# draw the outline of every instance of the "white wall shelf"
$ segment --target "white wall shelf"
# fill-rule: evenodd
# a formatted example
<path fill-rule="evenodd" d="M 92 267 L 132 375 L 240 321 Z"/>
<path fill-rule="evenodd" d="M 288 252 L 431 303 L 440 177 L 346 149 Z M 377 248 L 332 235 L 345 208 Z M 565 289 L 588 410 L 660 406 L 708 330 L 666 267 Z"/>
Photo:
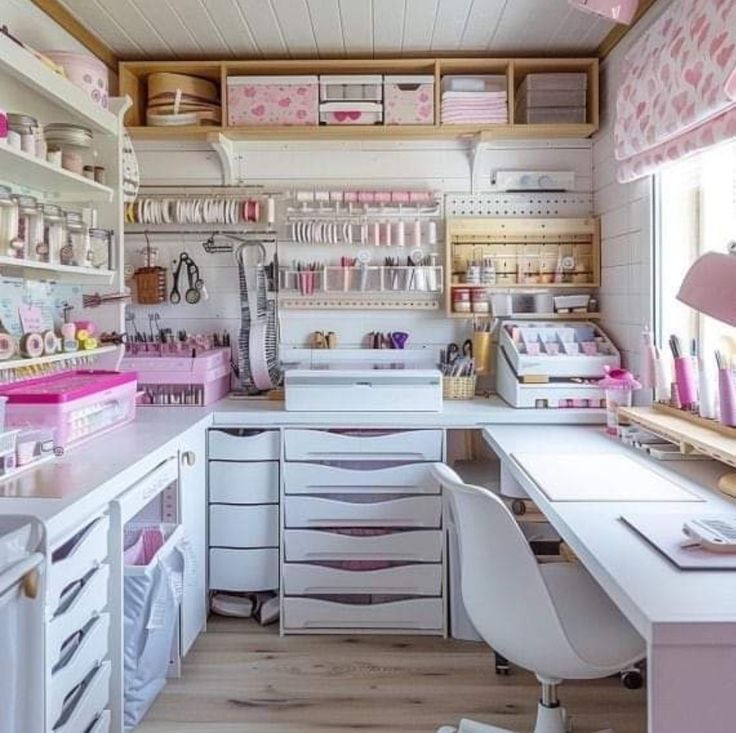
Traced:
<path fill-rule="evenodd" d="M 40 158 L 4 145 L 0 145 L 0 178 L 5 182 L 26 187 L 43 194 L 45 200 L 85 202 L 100 201 L 107 202 L 112 200 L 113 192 L 111 188 L 57 166 L 55 166 Z"/>
<path fill-rule="evenodd" d="M 11 370 L 31 369 L 32 370 L 42 366 L 76 360 L 83 359 L 93 359 L 104 354 L 111 353 L 120 347 L 113 345 L 107 345 L 95 349 L 61 353 L 35 358 L 22 358 L 5 361 L 0 361 L 0 373 Z"/>
<path fill-rule="evenodd" d="M 111 285 L 115 273 L 111 270 L 90 268 L 31 261 L 7 256 L 0 256 L 0 273 L 12 277 L 21 277 L 28 279 L 94 285 Z"/>

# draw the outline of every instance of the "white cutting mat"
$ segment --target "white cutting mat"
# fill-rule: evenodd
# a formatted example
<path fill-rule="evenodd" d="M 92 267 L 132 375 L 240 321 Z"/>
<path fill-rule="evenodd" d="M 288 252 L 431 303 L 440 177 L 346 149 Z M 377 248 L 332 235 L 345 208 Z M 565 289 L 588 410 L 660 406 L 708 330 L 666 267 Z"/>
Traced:
<path fill-rule="evenodd" d="M 676 483 L 651 470 L 625 455 L 607 453 L 593 454 L 575 454 L 515 453 L 511 455 L 551 501 L 568 502 L 577 501 L 624 502 L 648 501 L 671 502 L 698 502 L 703 500 Z"/>

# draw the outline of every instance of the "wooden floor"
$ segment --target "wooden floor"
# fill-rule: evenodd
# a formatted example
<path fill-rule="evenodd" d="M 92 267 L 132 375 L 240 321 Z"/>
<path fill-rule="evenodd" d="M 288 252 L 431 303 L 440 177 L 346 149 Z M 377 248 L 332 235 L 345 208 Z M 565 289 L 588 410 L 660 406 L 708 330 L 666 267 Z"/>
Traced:
<path fill-rule="evenodd" d="M 539 691 L 534 676 L 514 668 L 510 677 L 495 676 L 490 651 L 482 644 L 423 637 L 397 637 L 279 636 L 275 626 L 265 630 L 248 621 L 211 618 L 208 633 L 202 635 L 185 662 L 182 679 L 171 680 L 139 729 L 141 733 L 313 733 L 317 731 L 433 732 L 441 724 L 456 722 L 461 714 L 520 732 L 531 730 Z M 618 733 L 645 733 L 645 692 L 625 690 L 616 678 L 601 681 L 568 683 L 561 688 L 562 700 L 574 715 L 575 733 L 587 733 L 610 727 Z"/>

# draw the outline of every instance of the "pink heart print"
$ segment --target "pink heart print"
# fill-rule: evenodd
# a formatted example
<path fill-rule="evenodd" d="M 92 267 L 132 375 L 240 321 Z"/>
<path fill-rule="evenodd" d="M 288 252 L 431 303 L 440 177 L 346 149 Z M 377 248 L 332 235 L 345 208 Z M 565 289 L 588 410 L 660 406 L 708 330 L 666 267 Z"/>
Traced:
<path fill-rule="evenodd" d="M 252 114 L 257 117 L 263 117 L 265 113 L 265 105 L 264 107 L 263 103 L 252 108 L 251 111 Z"/>
<path fill-rule="evenodd" d="M 249 97 L 254 97 L 256 94 L 256 90 L 254 86 L 245 86 L 243 90 L 243 92 L 244 96 Z"/>
<path fill-rule="evenodd" d="M 282 97 L 278 102 L 279 106 L 283 108 L 289 107 L 291 104 L 291 99 L 288 97 Z"/>
<path fill-rule="evenodd" d="M 693 67 L 687 68 L 684 73 L 684 80 L 696 90 L 702 78 L 702 74 L 703 64 L 701 60 Z"/>

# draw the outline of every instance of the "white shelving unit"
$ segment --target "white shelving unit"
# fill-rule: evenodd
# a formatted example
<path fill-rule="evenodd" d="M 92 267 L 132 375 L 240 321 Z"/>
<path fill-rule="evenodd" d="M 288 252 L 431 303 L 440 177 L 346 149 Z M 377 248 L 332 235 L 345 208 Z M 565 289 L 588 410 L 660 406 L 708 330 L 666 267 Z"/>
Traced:
<path fill-rule="evenodd" d="M 82 350 L 74 352 L 68 352 L 34 358 L 21 358 L 0 362 L 0 381 L 2 378 L 2 373 L 10 370 L 27 369 L 33 369 L 42 366 L 66 362 L 81 359 L 93 359 L 102 355 L 111 353 L 117 350 L 119 347 L 112 345 L 89 350 Z"/>
<path fill-rule="evenodd" d="M 12 277 L 22 277 L 28 279 L 35 279 L 76 284 L 105 285 L 110 285 L 116 273 L 112 270 L 89 268 L 19 259 L 7 256 L 0 256 L 0 273 Z"/>

